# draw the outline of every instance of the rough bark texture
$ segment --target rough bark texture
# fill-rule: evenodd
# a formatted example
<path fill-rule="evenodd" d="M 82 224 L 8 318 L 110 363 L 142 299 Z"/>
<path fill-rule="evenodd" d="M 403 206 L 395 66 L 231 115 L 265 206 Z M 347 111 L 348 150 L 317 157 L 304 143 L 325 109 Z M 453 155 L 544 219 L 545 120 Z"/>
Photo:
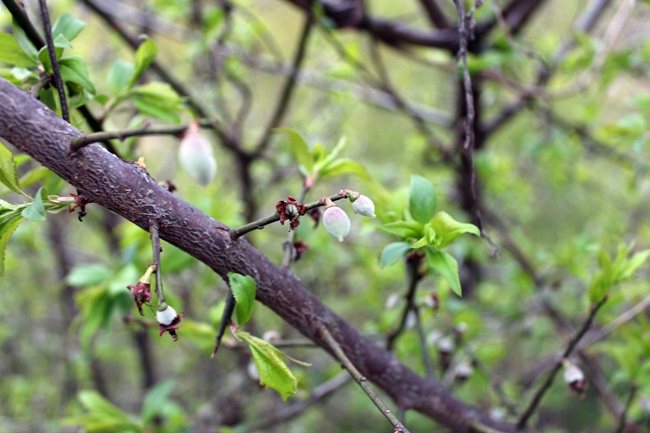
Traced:
<path fill-rule="evenodd" d="M 161 187 L 137 164 L 123 161 L 96 144 L 84 148 L 72 155 L 67 152 L 70 141 L 83 133 L 65 122 L 29 94 L 0 78 L 0 136 L 56 173 L 82 192 L 89 200 L 118 214 L 146 230 L 157 219 L 161 237 L 206 264 L 223 277 L 230 271 L 252 276 L 257 282 L 257 299 L 318 345 L 328 350 L 319 333 L 320 326 L 326 326 L 361 373 L 391 396 L 400 408 L 414 409 L 431 417 L 455 432 L 470 432 L 475 422 L 506 432 L 515 432 L 514 426 L 494 422 L 483 412 L 458 400 L 438 382 L 421 377 L 405 366 L 390 353 L 360 334 L 345 321 L 330 310 L 305 288 L 291 271 L 271 262 L 243 238 L 230 242 L 227 227 Z"/>

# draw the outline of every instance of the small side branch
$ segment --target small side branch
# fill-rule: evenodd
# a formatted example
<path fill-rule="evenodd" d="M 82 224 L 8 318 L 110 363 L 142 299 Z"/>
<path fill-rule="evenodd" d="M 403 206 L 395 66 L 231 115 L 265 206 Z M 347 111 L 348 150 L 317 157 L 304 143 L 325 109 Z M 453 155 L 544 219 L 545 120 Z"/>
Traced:
<path fill-rule="evenodd" d="M 41 16 L 48 53 L 50 59 L 52 70 L 54 83 L 58 93 L 61 107 L 62 118 L 67 122 L 70 123 L 70 118 L 64 84 L 60 71 L 53 40 L 49 13 L 47 7 L 46 0 L 39 0 Z"/>
<path fill-rule="evenodd" d="M 560 360 L 556 362 L 554 367 L 549 374 L 546 380 L 538 390 L 517 423 L 518 430 L 524 430 L 530 418 L 536 410 L 545 394 L 551 386 L 556 375 L 562 367 L 562 360 L 567 359 L 590 328 L 597 313 L 607 300 L 607 295 L 593 307 L 589 316 L 583 325 L 567 346 Z"/>
<path fill-rule="evenodd" d="M 345 354 L 339 344 L 323 325 L 320 329 L 321 334 L 326 343 L 332 351 L 336 358 L 360 386 L 376 406 L 394 427 L 394 433 L 410 433 L 402 424 L 383 401 L 379 398 L 370 385 L 367 380 L 356 368 Z"/>

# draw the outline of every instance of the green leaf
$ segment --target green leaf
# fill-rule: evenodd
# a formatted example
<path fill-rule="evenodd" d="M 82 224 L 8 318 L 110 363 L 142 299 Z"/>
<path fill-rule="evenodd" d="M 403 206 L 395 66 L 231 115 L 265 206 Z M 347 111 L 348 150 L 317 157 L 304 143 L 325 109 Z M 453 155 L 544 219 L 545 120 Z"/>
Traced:
<path fill-rule="evenodd" d="M 16 171 L 15 161 L 14 160 L 11 151 L 5 147 L 1 142 L 0 145 L 0 182 L 12 191 L 18 194 L 25 196 L 26 195 L 20 188 Z"/>
<path fill-rule="evenodd" d="M 385 231 L 392 234 L 399 236 L 403 238 L 420 238 L 423 234 L 423 225 L 416 221 L 396 221 L 394 222 L 385 224 L 381 228 Z"/>
<path fill-rule="evenodd" d="M 480 231 L 475 225 L 467 223 L 460 223 L 444 211 L 439 211 L 429 224 L 430 228 L 435 232 L 435 241 L 429 240 L 437 249 L 442 249 L 449 245 L 452 241 L 463 234 L 468 233 L 473 234 L 480 237 Z"/>
<path fill-rule="evenodd" d="M 286 128 L 278 128 L 273 131 L 288 133 L 289 139 L 290 151 L 298 163 L 302 165 L 306 169 L 307 173 L 311 174 L 314 168 L 312 156 L 307 143 L 300 133 L 294 130 Z"/>
<path fill-rule="evenodd" d="M 159 104 L 155 99 L 147 98 L 140 99 L 136 99 L 132 100 L 134 107 L 143 114 L 168 123 L 174 124 L 178 124 L 181 120 L 178 114 L 172 109 L 167 106 Z"/>
<path fill-rule="evenodd" d="M 319 174 L 323 172 L 327 172 L 329 170 L 329 166 L 337 160 L 338 156 L 342 151 L 345 147 L 347 143 L 346 137 L 341 137 L 338 142 L 336 146 L 330 151 L 325 153 L 325 157 L 319 154 L 319 162 L 315 165 L 315 169 Z"/>
<path fill-rule="evenodd" d="M 462 297 L 462 291 L 459 278 L 458 264 L 455 258 L 443 251 L 436 250 L 431 248 L 426 248 L 426 259 L 428 266 L 440 273 L 449 284 L 454 293 L 455 293 L 460 297 Z"/>
<path fill-rule="evenodd" d="M 11 236 L 20 224 L 24 219 L 20 214 L 15 213 L 3 219 L 0 223 L 0 276 L 4 275 L 5 253 L 7 244 Z"/>
<path fill-rule="evenodd" d="M 128 87 L 130 80 L 134 73 L 135 67 L 132 63 L 121 60 L 117 60 L 112 63 L 107 78 L 107 84 L 109 89 L 114 96 L 118 95 Z"/>
<path fill-rule="evenodd" d="M 23 209 L 22 213 L 21 213 L 24 218 L 29 220 L 38 222 L 45 221 L 46 217 L 45 214 L 45 210 L 42 198 L 43 189 L 40 187 L 36 194 L 33 202 Z"/>
<path fill-rule="evenodd" d="M 174 387 L 175 383 L 174 378 L 169 378 L 152 387 L 147 394 L 142 405 L 141 416 L 142 421 L 146 424 L 152 422 L 157 415 L 161 415 L 170 393 Z"/>
<path fill-rule="evenodd" d="M 67 82 L 71 82 L 79 84 L 85 89 L 92 94 L 96 93 L 94 85 L 90 79 L 87 70 L 85 62 L 81 56 L 70 56 L 59 59 L 59 66 L 63 80 Z"/>
<path fill-rule="evenodd" d="M 37 61 L 23 50 L 14 36 L 6 33 L 0 33 L 0 61 L 7 64 L 20 67 L 35 67 L 38 63 Z"/>
<path fill-rule="evenodd" d="M 67 284 L 77 287 L 84 287 L 94 285 L 108 280 L 114 276 L 114 271 L 108 267 L 102 264 L 82 264 L 74 267 L 66 277 Z"/>
<path fill-rule="evenodd" d="M 68 12 L 65 12 L 59 17 L 55 23 L 52 28 L 52 34 L 55 39 L 58 35 L 63 35 L 67 41 L 71 41 L 75 39 L 85 27 L 86 23 L 76 18 Z"/>
<path fill-rule="evenodd" d="M 297 392 L 298 379 L 292 372 L 285 362 L 285 358 L 289 359 L 302 365 L 309 365 L 292 359 L 283 353 L 268 342 L 243 331 L 237 330 L 234 335 L 239 339 L 248 343 L 254 361 L 260 377 L 260 383 L 264 386 L 269 387 L 277 391 L 284 400 L 293 395 Z"/>
<path fill-rule="evenodd" d="M 330 178 L 346 174 L 354 174 L 363 179 L 369 179 L 370 177 L 365 167 L 361 164 L 348 158 L 342 158 L 333 161 L 333 162 L 323 167 L 319 172 L 319 177 L 322 179 Z"/>
<path fill-rule="evenodd" d="M 650 249 L 646 249 L 635 253 L 628 259 L 625 262 L 619 269 L 618 276 L 618 281 L 624 281 L 629 279 L 633 277 L 640 267 L 643 266 L 650 256 Z"/>
<path fill-rule="evenodd" d="M 436 207 L 436 193 L 432 184 L 426 179 L 417 175 L 412 175 L 409 199 L 409 210 L 412 217 L 416 220 L 424 224 L 430 221 L 434 214 Z"/>
<path fill-rule="evenodd" d="M 180 106 L 181 100 L 177 93 L 167 83 L 155 82 L 151 82 L 141 86 L 137 86 L 130 90 L 129 95 L 134 97 L 132 101 L 135 107 L 143 113 L 152 117 L 171 123 L 180 123 L 180 118 L 177 112 L 182 108 Z"/>
<path fill-rule="evenodd" d="M 20 25 L 12 18 L 12 35 L 16 38 L 17 42 L 23 51 L 31 58 L 33 62 L 31 66 L 38 66 L 38 49 L 33 45 Z"/>
<path fill-rule="evenodd" d="M 135 67 L 134 71 L 128 83 L 128 87 L 132 87 L 155 58 L 157 54 L 158 49 L 153 39 L 148 38 L 137 48 Z"/>
<path fill-rule="evenodd" d="M 242 326 L 247 322 L 248 322 L 252 314 L 255 301 L 256 285 L 255 281 L 252 277 L 230 272 L 228 276 L 231 290 L 236 301 L 235 310 L 235 319 L 238 326 Z"/>
<path fill-rule="evenodd" d="M 380 267 L 384 268 L 390 265 L 395 262 L 406 254 L 411 248 L 410 244 L 406 242 L 396 242 L 389 244 L 383 249 L 380 260 Z"/>
<path fill-rule="evenodd" d="M 78 398 L 84 408 L 91 412 L 117 418 L 123 418 L 127 416 L 121 410 L 105 399 L 97 391 L 80 391 L 78 397 Z"/>

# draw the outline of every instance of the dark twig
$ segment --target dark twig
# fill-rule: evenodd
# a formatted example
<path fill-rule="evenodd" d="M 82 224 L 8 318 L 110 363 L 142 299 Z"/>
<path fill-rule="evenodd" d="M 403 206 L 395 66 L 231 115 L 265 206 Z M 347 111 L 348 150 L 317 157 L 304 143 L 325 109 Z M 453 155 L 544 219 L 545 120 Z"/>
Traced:
<path fill-rule="evenodd" d="M 155 291 L 158 301 L 157 305 L 159 307 L 165 302 L 162 281 L 161 264 L 160 254 L 162 249 L 160 243 L 159 228 L 158 221 L 152 219 L 149 230 L 152 244 L 153 259 L 153 263 L 155 267 Z"/>
<path fill-rule="evenodd" d="M 262 154 L 270 142 L 273 129 L 279 126 L 287 110 L 297 83 L 297 78 L 300 72 L 300 67 L 304 60 L 309 39 L 313 26 L 312 20 L 310 15 L 306 14 L 304 23 L 290 73 L 283 87 L 272 116 L 261 138 L 256 147 L 255 154 Z"/>
<path fill-rule="evenodd" d="M 370 385 L 367 380 L 357 369 L 343 351 L 339 343 L 334 338 L 326 327 L 321 326 L 320 331 L 321 335 L 326 343 L 333 352 L 335 357 L 350 374 L 361 387 L 375 405 L 395 428 L 395 432 L 406 433 L 410 433 L 402 424 L 383 401 L 379 398 Z"/>
<path fill-rule="evenodd" d="M 25 11 L 23 5 L 14 0 L 2 0 L 2 2 L 7 8 L 18 25 L 25 33 L 32 44 L 38 49 L 46 45 L 46 43 L 38 32 L 36 28 L 31 22 Z"/>
<path fill-rule="evenodd" d="M 521 416 L 517 424 L 518 430 L 523 430 L 526 426 L 528 421 L 536 410 L 546 392 L 551 386 L 556 375 L 562 367 L 562 360 L 568 358 L 591 326 L 600 308 L 604 305 L 608 298 L 606 295 L 602 300 L 592 307 L 590 314 L 584 324 L 570 342 L 564 352 L 561 358 L 556 362 L 554 367 L 548 375 L 546 380 L 537 391 L 529 404 Z"/>
<path fill-rule="evenodd" d="M 65 90 L 65 86 L 60 71 L 53 39 L 49 13 L 47 6 L 46 0 L 39 0 L 41 16 L 48 53 L 52 69 L 54 83 L 58 93 L 60 102 L 62 117 L 66 122 L 70 123 L 70 117 Z"/>
<path fill-rule="evenodd" d="M 254 230 L 263 228 L 267 225 L 271 224 L 280 220 L 280 215 L 276 212 L 275 214 L 268 216 L 239 227 L 230 230 L 231 239 L 234 240 Z M 324 206 L 324 204 L 321 200 L 305 205 L 306 212 L 307 211 Z M 329 197 L 330 200 L 335 201 L 347 198 L 347 195 L 340 193 Z"/>
<path fill-rule="evenodd" d="M 440 7 L 437 0 L 420 0 L 420 4 L 421 4 L 428 18 L 432 25 L 440 29 L 445 29 L 450 26 L 446 16 L 444 12 Z"/>

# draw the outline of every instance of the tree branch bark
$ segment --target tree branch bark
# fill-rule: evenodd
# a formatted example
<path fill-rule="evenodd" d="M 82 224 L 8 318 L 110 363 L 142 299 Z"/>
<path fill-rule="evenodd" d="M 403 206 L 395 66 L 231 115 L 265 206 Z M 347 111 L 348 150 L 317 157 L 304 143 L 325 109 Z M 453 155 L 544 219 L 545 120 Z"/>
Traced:
<path fill-rule="evenodd" d="M 514 425 L 494 421 L 484 412 L 459 400 L 437 381 L 426 379 L 413 372 L 390 353 L 359 333 L 348 323 L 325 306 L 313 294 L 303 287 L 299 280 L 289 269 L 274 264 L 244 239 L 230 240 L 228 227 L 208 216 L 160 186 L 137 164 L 124 161 L 94 143 L 72 154 L 68 152 L 70 141 L 83 133 L 65 122 L 32 96 L 0 78 L 0 136 L 56 173 L 82 192 L 89 200 L 118 214 L 144 229 L 149 229 L 151 219 L 159 221 L 160 237 L 195 257 L 224 278 L 229 271 L 252 276 L 257 282 L 257 299 L 314 342 L 326 350 L 331 351 L 318 330 L 324 325 L 335 337 L 348 357 L 364 376 L 381 388 L 403 409 L 413 409 L 431 417 L 453 431 L 471 433 L 473 425 L 480 424 L 502 432 L 516 432 Z"/>

